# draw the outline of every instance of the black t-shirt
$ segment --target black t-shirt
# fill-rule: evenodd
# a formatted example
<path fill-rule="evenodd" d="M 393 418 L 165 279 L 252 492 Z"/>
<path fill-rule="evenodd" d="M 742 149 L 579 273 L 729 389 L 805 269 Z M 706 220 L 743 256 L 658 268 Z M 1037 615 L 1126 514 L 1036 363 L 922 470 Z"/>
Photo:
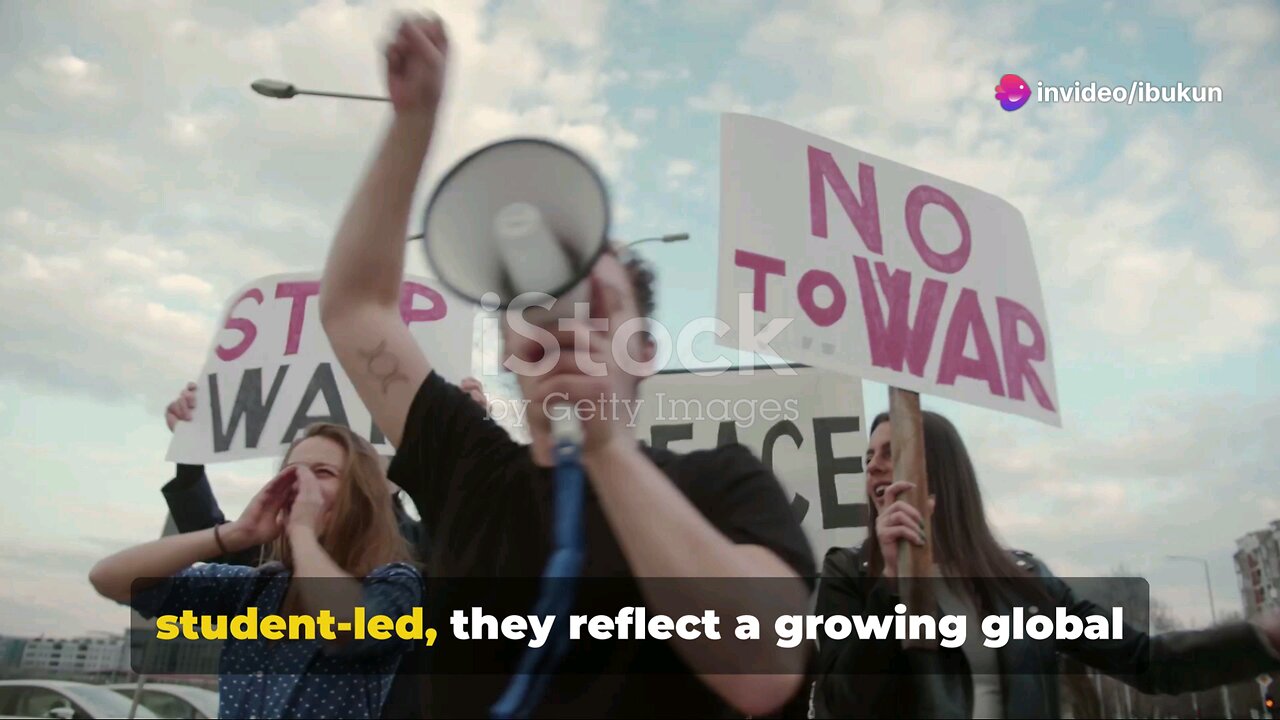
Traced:
<path fill-rule="evenodd" d="M 552 470 L 535 465 L 528 447 L 516 442 L 465 393 L 432 371 L 417 393 L 406 420 L 402 442 L 389 470 L 389 477 L 412 497 L 421 514 L 430 547 L 424 611 L 427 626 L 438 628 L 441 638 L 451 634 L 449 620 L 453 610 L 469 606 L 449 594 L 450 578 L 491 579 L 493 595 L 505 594 L 503 606 L 517 613 L 534 613 L 536 582 L 503 583 L 502 578 L 540 578 L 551 549 Z M 666 643 L 645 644 L 573 642 L 560 666 L 567 671 L 551 679 L 536 715 L 548 717 L 732 717 L 735 713 L 694 675 Z M 735 543 L 767 547 L 807 581 L 816 575 L 811 548 L 775 475 L 742 445 L 731 445 L 683 455 L 645 447 L 643 451 L 719 531 Z M 426 715 L 433 718 L 484 717 L 509 681 L 516 657 L 505 658 L 501 674 L 474 675 L 476 650 L 438 639 L 435 647 L 413 656 L 420 658 Z M 646 604 L 598 500 L 588 484 L 584 522 L 587 550 L 574 614 L 598 604 L 592 593 L 605 586 L 611 595 L 603 605 L 642 606 Z M 669 668 L 661 674 L 627 672 L 629 667 Z"/>

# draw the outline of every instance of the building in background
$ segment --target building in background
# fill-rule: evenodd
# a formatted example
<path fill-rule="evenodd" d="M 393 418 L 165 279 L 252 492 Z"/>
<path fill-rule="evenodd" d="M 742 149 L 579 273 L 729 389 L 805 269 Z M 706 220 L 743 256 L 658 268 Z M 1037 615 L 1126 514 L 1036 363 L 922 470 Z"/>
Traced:
<path fill-rule="evenodd" d="M 20 668 L 27 671 L 51 675 L 62 674 L 89 675 L 123 673 L 128 671 L 128 651 L 125 634 L 98 633 L 90 636 L 74 638 L 48 638 L 42 637 L 25 640 Z"/>
<path fill-rule="evenodd" d="M 25 638 L 6 636 L 0 636 L 0 668 L 11 668 L 20 666 L 22 660 L 24 649 L 28 640 Z"/>
<path fill-rule="evenodd" d="M 1266 611 L 1280 611 L 1280 520 L 1275 520 L 1265 529 L 1249 533 L 1236 540 L 1238 549 L 1234 557 L 1246 618 L 1251 619 Z"/>

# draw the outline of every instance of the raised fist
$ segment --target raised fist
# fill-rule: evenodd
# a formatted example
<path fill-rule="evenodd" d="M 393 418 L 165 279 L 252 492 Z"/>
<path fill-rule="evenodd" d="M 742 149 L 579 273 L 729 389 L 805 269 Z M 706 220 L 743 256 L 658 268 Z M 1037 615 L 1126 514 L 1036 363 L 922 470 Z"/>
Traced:
<path fill-rule="evenodd" d="M 170 431 L 174 430 L 177 422 L 192 420 L 194 410 L 196 406 L 196 395 L 197 387 L 194 382 L 189 382 L 178 397 L 166 407 L 165 415 L 166 423 Z"/>
<path fill-rule="evenodd" d="M 442 93 L 448 52 L 448 43 L 443 24 L 438 17 L 427 18 L 418 14 L 402 17 L 394 36 L 386 50 L 388 91 L 397 114 L 435 113 Z"/>

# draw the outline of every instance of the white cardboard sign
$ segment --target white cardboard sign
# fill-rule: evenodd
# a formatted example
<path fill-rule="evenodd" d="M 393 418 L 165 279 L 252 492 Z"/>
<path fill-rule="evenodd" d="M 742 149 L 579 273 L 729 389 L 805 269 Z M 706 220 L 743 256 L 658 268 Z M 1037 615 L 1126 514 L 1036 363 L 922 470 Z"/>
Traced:
<path fill-rule="evenodd" d="M 914 391 L 1029 417 L 1058 427 L 1061 423 L 1048 326 L 1030 240 L 1022 215 L 1008 202 L 980 190 L 860 151 L 774 121 L 728 113 L 722 117 L 720 244 L 717 314 L 732 330 L 723 342 Z"/>
<path fill-rule="evenodd" d="M 376 426 L 335 356 L 318 318 L 319 272 L 272 275 L 248 283 L 230 298 L 198 382 L 197 410 L 193 421 L 178 424 L 165 459 L 173 463 L 204 464 L 253 458 L 277 457 L 309 423 L 324 421 L 346 425 L 370 441 L 384 455 L 395 452 Z M 400 312 L 420 346 L 428 349 L 434 369 L 456 383 L 470 372 L 474 307 L 447 292 L 438 282 L 424 277 L 406 277 L 402 285 Z"/>
<path fill-rule="evenodd" d="M 819 562 L 830 546 L 849 547 L 865 539 L 867 516 L 863 463 L 866 447 L 866 431 L 861 386 L 859 379 L 811 368 L 797 367 L 788 375 L 769 368 L 730 371 L 708 376 L 681 371 L 660 373 L 641 384 L 641 402 L 636 417 L 636 437 L 652 446 L 685 452 L 738 442 L 750 448 L 775 472 L 790 497 L 792 509 L 799 518 Z"/>

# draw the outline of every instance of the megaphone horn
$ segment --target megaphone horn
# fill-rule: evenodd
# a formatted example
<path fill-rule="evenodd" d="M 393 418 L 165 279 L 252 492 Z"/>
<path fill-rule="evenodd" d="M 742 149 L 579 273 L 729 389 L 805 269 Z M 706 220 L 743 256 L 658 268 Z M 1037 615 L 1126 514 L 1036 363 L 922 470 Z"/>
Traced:
<path fill-rule="evenodd" d="M 498 308 L 510 308 L 525 293 L 543 292 L 557 299 L 551 311 L 563 315 L 586 286 L 583 282 L 606 247 L 610 221 L 608 196 L 600 176 L 585 159 L 562 145 L 539 139 L 512 139 L 484 147 L 465 158 L 444 177 L 428 204 L 424 221 L 424 244 L 428 260 L 441 282 L 463 297 L 480 304 L 490 292 L 498 296 Z M 555 442 L 554 527 L 553 546 L 537 606 L 539 614 L 566 611 L 572 606 L 584 556 L 583 506 L 586 486 L 581 461 L 582 430 L 575 417 L 567 414 L 551 422 Z M 565 643 L 553 643 L 526 650 L 509 686 L 491 709 L 492 718 L 526 717 L 537 705 L 546 686 L 530 679 L 555 668 L 566 648 Z"/>
<path fill-rule="evenodd" d="M 498 310 L 509 308 L 523 293 L 544 293 L 560 300 L 581 284 L 607 246 L 610 221 L 608 194 L 600 174 L 580 155 L 559 143 L 537 138 L 515 138 L 488 145 L 467 156 L 446 174 L 427 205 L 423 227 L 426 256 L 440 281 L 456 294 L 478 304 L 490 293 L 496 294 Z"/>

